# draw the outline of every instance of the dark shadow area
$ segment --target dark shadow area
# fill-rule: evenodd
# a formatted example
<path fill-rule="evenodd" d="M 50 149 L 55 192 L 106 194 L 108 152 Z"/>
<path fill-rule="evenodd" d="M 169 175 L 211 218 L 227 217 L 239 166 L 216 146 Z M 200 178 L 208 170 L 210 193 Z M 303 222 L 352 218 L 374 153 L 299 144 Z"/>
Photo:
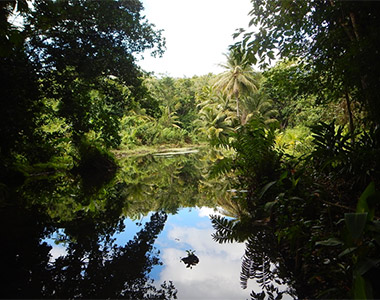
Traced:
<path fill-rule="evenodd" d="M 75 175 L 79 175 L 81 178 L 83 189 L 84 192 L 88 194 L 94 193 L 100 189 L 103 186 L 111 181 L 114 177 L 118 168 L 115 159 L 111 156 L 109 152 L 103 151 L 99 148 L 95 146 L 91 145 L 87 143 L 83 143 L 79 148 L 80 158 L 79 164 L 70 171 Z"/>
<path fill-rule="evenodd" d="M 0 237 L 4 246 L 0 248 L 1 266 L 1 275 L 0 279 L 2 283 L 1 298 L 86 298 L 163 299 L 175 298 L 176 292 L 174 284 L 164 282 L 159 288 L 148 275 L 154 266 L 160 264 L 157 252 L 153 246 L 158 234 L 162 231 L 167 217 L 165 213 L 159 212 L 155 213 L 133 239 L 123 246 L 116 246 L 111 236 L 112 230 L 110 231 L 90 218 L 85 217 L 66 223 L 62 240 L 66 245 L 66 254 L 54 259 L 49 252 L 52 247 L 42 240 L 58 229 L 52 220 L 36 208 L 32 209 L 21 209 L 17 207 L 9 207 L 0 209 Z"/>

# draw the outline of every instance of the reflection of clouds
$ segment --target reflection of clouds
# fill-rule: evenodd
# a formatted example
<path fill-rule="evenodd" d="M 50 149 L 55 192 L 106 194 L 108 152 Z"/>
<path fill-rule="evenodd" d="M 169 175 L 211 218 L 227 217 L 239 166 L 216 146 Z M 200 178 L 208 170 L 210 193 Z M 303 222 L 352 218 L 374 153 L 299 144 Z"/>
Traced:
<path fill-rule="evenodd" d="M 213 241 L 211 235 L 213 228 L 202 229 L 174 226 L 168 233 L 168 239 L 178 238 L 193 250 L 200 260 L 199 264 L 190 269 L 186 268 L 179 258 L 186 256 L 186 252 L 173 248 L 161 248 L 161 257 L 165 267 L 160 275 L 160 282 L 171 279 L 178 290 L 178 299 L 244 299 L 249 298 L 250 289 L 242 290 L 240 286 L 241 257 L 244 255 L 245 245 L 236 243 L 232 244 L 220 244 Z"/>
<path fill-rule="evenodd" d="M 245 245 L 241 243 L 227 244 L 220 244 L 213 241 L 211 235 L 215 231 L 211 228 L 202 229 L 191 227 L 184 227 L 174 226 L 168 233 L 168 238 L 173 239 L 178 238 L 182 243 L 186 243 L 193 248 L 191 249 L 196 250 L 197 257 L 200 252 L 207 254 L 217 254 L 229 259 L 240 260 L 244 253 Z"/>
<path fill-rule="evenodd" d="M 198 211 L 199 211 L 199 217 L 209 217 L 211 215 L 221 215 L 218 208 L 201 207 Z"/>
<path fill-rule="evenodd" d="M 51 244 L 52 248 L 50 251 L 50 256 L 51 254 L 50 261 L 50 262 L 54 262 L 57 258 L 61 256 L 65 256 L 67 253 L 67 251 L 65 247 L 61 245 L 52 245 Z"/>

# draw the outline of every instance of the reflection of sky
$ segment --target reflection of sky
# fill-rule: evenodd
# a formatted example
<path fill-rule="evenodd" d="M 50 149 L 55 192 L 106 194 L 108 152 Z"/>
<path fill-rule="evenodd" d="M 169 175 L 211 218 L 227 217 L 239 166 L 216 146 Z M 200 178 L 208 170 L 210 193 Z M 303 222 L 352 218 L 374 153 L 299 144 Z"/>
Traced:
<path fill-rule="evenodd" d="M 240 276 L 242 257 L 244 255 L 245 245 L 241 243 L 227 244 L 220 244 L 213 241 L 211 235 L 214 231 L 209 216 L 211 214 L 218 214 L 212 208 L 183 208 L 174 215 L 169 215 L 163 230 L 156 241 L 155 246 L 160 252 L 160 258 L 163 265 L 154 267 L 150 275 L 155 281 L 158 286 L 164 281 L 172 281 L 178 292 L 178 299 L 250 299 L 251 285 L 244 291 L 240 286 Z M 125 220 L 126 230 L 115 236 L 117 245 L 127 243 L 142 226 L 136 225 L 139 221 Z M 188 255 L 185 250 L 194 250 L 200 261 L 199 264 L 190 269 L 179 259 Z M 151 218 L 147 216 L 142 220 L 143 224 Z"/>
<path fill-rule="evenodd" d="M 156 243 L 161 252 L 161 258 L 163 265 L 159 273 L 153 276 L 158 276 L 157 283 L 172 280 L 175 286 L 178 290 L 178 299 L 245 299 L 249 298 L 250 289 L 242 290 L 240 286 L 240 279 L 241 257 L 244 255 L 245 245 L 236 243 L 232 244 L 220 244 L 213 241 L 211 235 L 214 231 L 209 218 L 209 214 L 215 214 L 212 209 L 207 208 L 193 209 L 189 213 L 187 209 L 183 209 L 176 215 L 169 217 L 163 232 L 159 237 Z M 195 250 L 195 254 L 199 257 L 200 263 L 191 269 L 185 267 L 180 258 L 186 256 L 186 250 Z"/>
<path fill-rule="evenodd" d="M 259 290 L 253 279 L 248 282 L 248 288 L 244 291 L 240 286 L 240 277 L 242 257 L 246 246 L 242 243 L 234 243 L 220 244 L 212 240 L 211 234 L 214 232 L 209 215 L 217 213 L 212 208 L 202 208 L 186 208 L 179 210 L 177 214 L 168 216 L 164 229 L 156 240 L 155 246 L 160 252 L 160 258 L 163 265 L 154 267 L 150 275 L 158 286 L 165 281 L 172 281 L 178 292 L 178 299 L 249 299 L 252 289 Z M 133 221 L 128 219 L 124 222 L 126 227 L 123 232 L 115 234 L 116 244 L 124 245 L 135 236 L 135 234 L 143 228 L 144 223 L 150 221 L 150 214 L 141 220 Z M 190 270 L 180 259 L 187 256 L 186 250 L 195 250 L 195 254 L 199 257 L 200 262 Z M 53 259 L 66 254 L 63 245 L 55 245 L 50 243 L 53 247 L 51 254 Z"/>

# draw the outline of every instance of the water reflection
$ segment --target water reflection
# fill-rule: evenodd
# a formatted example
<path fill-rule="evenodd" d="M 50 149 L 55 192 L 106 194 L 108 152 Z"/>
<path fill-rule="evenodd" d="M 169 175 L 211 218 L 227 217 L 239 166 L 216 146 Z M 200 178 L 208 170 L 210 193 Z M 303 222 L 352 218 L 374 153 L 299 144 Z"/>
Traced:
<path fill-rule="evenodd" d="M 252 222 L 238 190 L 234 189 L 234 180 L 228 173 L 218 178 L 210 178 L 209 158 L 200 152 L 186 155 L 129 157 L 120 159 L 121 167 L 112 179 L 108 177 L 98 188 L 88 188 L 88 178 L 74 174 L 56 174 L 52 177 L 30 178 L 21 187 L 7 191 L 7 197 L 0 202 L 0 237 L 4 247 L 0 248 L 2 272 L 0 279 L 4 287 L 0 293 L 1 298 L 89 298 L 172 299 L 178 294 L 179 299 L 218 299 L 222 296 L 227 299 L 248 299 L 251 290 L 275 292 L 281 296 L 284 289 L 270 290 L 286 283 L 279 280 L 283 276 L 277 264 L 275 246 L 270 254 L 266 248 L 272 246 L 265 231 L 252 231 Z M 224 216 L 210 208 L 218 206 Z M 252 298 L 261 296 L 251 293 Z"/>
<path fill-rule="evenodd" d="M 158 288 L 148 276 L 152 268 L 159 263 L 158 253 L 153 246 L 158 234 L 162 231 L 167 217 L 165 213 L 156 212 L 132 240 L 122 246 L 117 246 L 108 234 L 99 234 L 95 224 L 90 220 L 82 220 L 68 226 L 65 230 L 67 237 L 66 245 L 60 256 L 52 260 L 50 251 L 52 247 L 42 240 L 55 230 L 54 225 L 41 212 L 9 208 L 1 210 L 1 238 L 4 246 L 0 249 L 2 265 L 1 279 L 2 285 L 1 298 L 116 298 L 143 299 L 149 295 L 158 299 L 172 299 L 176 293 L 175 286 L 169 281 Z"/>
<path fill-rule="evenodd" d="M 175 215 L 169 215 L 167 223 L 164 230 L 157 240 L 157 246 L 160 249 L 163 265 L 156 275 L 159 281 L 164 281 L 171 278 L 178 291 L 178 299 L 248 299 L 250 291 L 241 289 L 239 282 L 239 276 L 241 265 L 241 259 L 244 254 L 245 247 L 244 243 L 225 244 L 219 244 L 214 242 L 211 235 L 214 231 L 209 216 L 210 213 L 216 213 L 210 208 L 203 207 L 190 210 L 186 209 L 181 210 Z M 181 259 L 188 249 L 194 249 L 196 254 L 200 260 L 199 264 L 191 269 L 185 267 Z"/>

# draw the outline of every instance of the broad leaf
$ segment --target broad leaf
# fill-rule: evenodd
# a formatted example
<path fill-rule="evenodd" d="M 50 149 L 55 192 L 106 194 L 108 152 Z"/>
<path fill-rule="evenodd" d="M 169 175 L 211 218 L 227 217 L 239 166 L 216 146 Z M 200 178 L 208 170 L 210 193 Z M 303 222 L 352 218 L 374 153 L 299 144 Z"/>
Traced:
<path fill-rule="evenodd" d="M 371 182 L 367 187 L 360 197 L 357 205 L 356 212 L 359 213 L 369 212 L 369 206 L 368 208 L 367 198 L 375 193 L 375 187 L 374 182 Z"/>
<path fill-rule="evenodd" d="M 372 268 L 378 266 L 380 262 L 380 259 L 370 259 L 365 257 L 359 261 L 356 266 L 355 271 L 357 274 L 362 275 L 363 275 Z"/>
<path fill-rule="evenodd" d="M 268 189 L 275 184 L 276 184 L 277 181 L 274 181 L 267 183 L 262 189 L 259 196 L 259 199 L 261 199 Z"/>
<path fill-rule="evenodd" d="M 343 242 L 341 240 L 334 238 L 330 238 L 327 240 L 316 242 L 316 245 L 328 246 L 332 246 L 343 245 Z"/>
<path fill-rule="evenodd" d="M 364 278 L 362 276 L 358 275 L 357 275 L 354 282 L 354 299 L 367 299 L 366 293 L 365 282 Z"/>
<path fill-rule="evenodd" d="M 346 213 L 345 215 L 345 219 L 346 225 L 351 236 L 354 241 L 358 240 L 358 238 L 362 235 L 367 219 L 368 213 L 366 212 L 364 213 Z"/>
<path fill-rule="evenodd" d="M 339 258 L 351 253 L 357 249 L 357 247 L 352 247 L 348 248 L 341 252 L 338 256 Z"/>

